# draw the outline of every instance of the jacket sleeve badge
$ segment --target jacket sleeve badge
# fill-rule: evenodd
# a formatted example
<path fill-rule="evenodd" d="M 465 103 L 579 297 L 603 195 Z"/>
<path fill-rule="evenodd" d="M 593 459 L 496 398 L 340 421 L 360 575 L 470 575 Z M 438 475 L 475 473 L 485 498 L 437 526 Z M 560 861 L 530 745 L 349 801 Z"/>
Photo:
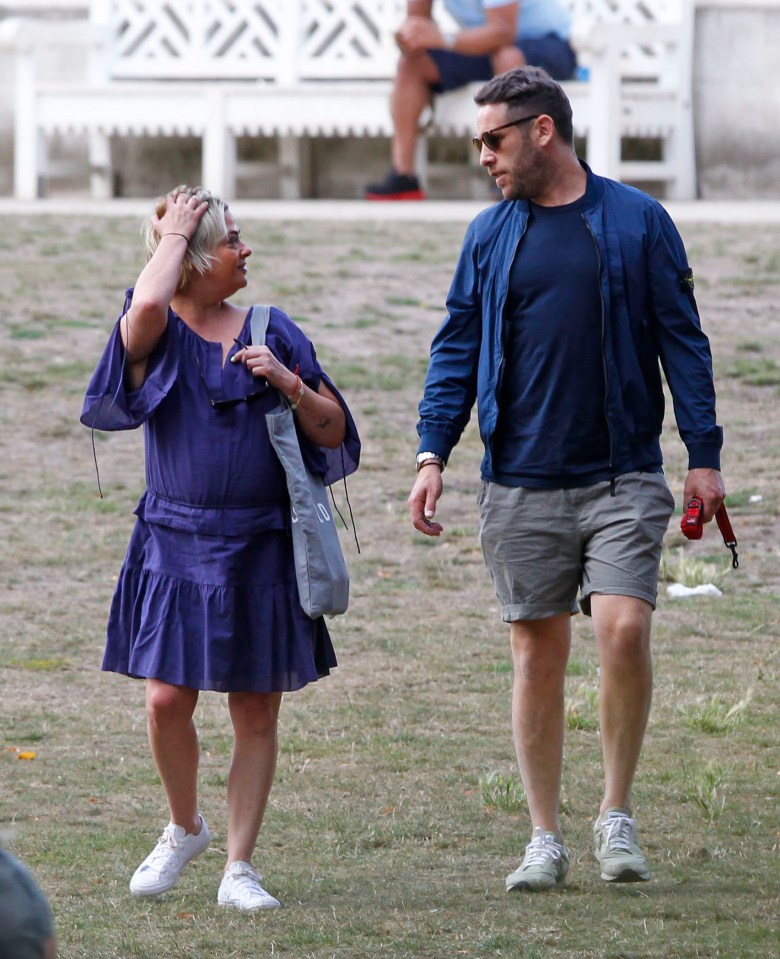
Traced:
<path fill-rule="evenodd" d="M 692 269 L 690 268 L 681 273 L 679 278 L 680 286 L 683 291 L 690 292 L 694 291 L 694 278 Z"/>

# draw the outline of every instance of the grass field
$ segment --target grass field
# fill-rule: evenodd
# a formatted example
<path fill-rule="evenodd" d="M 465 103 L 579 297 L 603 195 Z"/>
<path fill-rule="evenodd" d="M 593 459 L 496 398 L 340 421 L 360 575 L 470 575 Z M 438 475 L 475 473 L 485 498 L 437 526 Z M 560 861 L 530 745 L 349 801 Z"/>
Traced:
<path fill-rule="evenodd" d="M 404 503 L 413 479 L 416 412 L 430 339 L 438 325 L 464 227 L 456 224 L 240 223 L 254 250 L 245 300 L 278 303 L 303 325 L 356 415 L 365 442 L 362 468 L 348 485 L 363 552 L 344 540 L 353 578 L 351 610 L 331 626 L 341 665 L 331 678 L 285 699 L 279 769 L 256 859 L 268 886 L 287 907 L 271 915 L 239 915 L 216 907 L 216 891 L 223 863 L 229 723 L 223 697 L 205 693 L 196 712 L 203 750 L 201 805 L 216 840 L 173 891 L 155 902 L 131 899 L 127 880 L 167 822 L 162 793 L 146 747 L 142 684 L 99 672 L 106 612 L 143 483 L 141 435 L 95 436 L 104 500 L 97 496 L 90 435 L 77 421 L 86 382 L 141 262 L 139 224 L 129 219 L 3 217 L 0 233 L 0 509 L 4 546 L 0 555 L 0 823 L 8 845 L 33 870 L 52 902 L 63 959 L 284 956 L 293 959 L 393 959 L 471 957 L 678 959 L 777 956 L 779 755 L 777 751 L 780 445 L 780 228 L 698 226 L 682 230 L 697 277 L 697 298 L 714 349 L 730 510 L 740 543 L 740 569 L 728 572 L 729 554 L 711 528 L 700 543 L 685 543 L 672 519 L 663 576 L 719 583 L 724 596 L 670 600 L 663 587 L 655 620 L 656 698 L 635 792 L 636 810 L 654 881 L 616 888 L 601 883 L 591 849 L 591 825 L 601 796 L 596 661 L 590 624 L 578 616 L 568 680 L 563 820 L 573 859 L 567 888 L 538 896 L 505 895 L 502 878 L 517 865 L 530 831 L 515 770 L 509 724 L 509 644 L 477 545 L 475 498 L 481 449 L 472 423 L 451 461 L 439 514 L 446 534 L 436 543 L 413 533 Z M 670 415 L 665 444 L 668 480 L 679 503 L 686 460 Z"/>

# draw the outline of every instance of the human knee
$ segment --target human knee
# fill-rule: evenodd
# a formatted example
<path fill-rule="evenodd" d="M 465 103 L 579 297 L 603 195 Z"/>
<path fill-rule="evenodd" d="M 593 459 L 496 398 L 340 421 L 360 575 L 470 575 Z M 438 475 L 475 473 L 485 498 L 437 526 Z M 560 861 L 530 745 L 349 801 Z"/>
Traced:
<path fill-rule="evenodd" d="M 432 58 L 426 52 L 414 52 L 412 53 L 402 53 L 398 61 L 395 84 L 396 88 L 424 87 L 428 88 L 439 82 L 438 68 Z"/>
<path fill-rule="evenodd" d="M 541 620 L 512 622 L 511 641 L 515 679 L 522 682 L 545 683 L 563 682 L 570 648 L 569 616 L 557 616 Z"/>
<path fill-rule="evenodd" d="M 642 617 L 632 617 L 626 614 L 612 620 L 608 628 L 604 630 L 600 639 L 600 644 L 603 658 L 616 667 L 630 668 L 637 663 L 646 659 L 650 651 L 650 634 L 649 623 Z"/>
<path fill-rule="evenodd" d="M 513 638 L 513 659 L 515 679 L 524 683 L 545 684 L 561 682 L 565 674 L 567 658 L 565 654 L 550 644 Z"/>
<path fill-rule="evenodd" d="M 566 662 L 526 653 L 515 657 L 514 664 L 515 678 L 524 683 L 539 685 L 554 685 L 561 684 L 565 675 Z"/>
<path fill-rule="evenodd" d="M 194 706 L 193 697 L 179 687 L 169 686 L 165 684 L 156 684 L 147 688 L 146 703 L 147 718 L 150 725 L 157 727 L 163 726 L 182 721 L 188 722 L 191 718 Z"/>
<path fill-rule="evenodd" d="M 253 694 L 230 694 L 230 709 L 233 725 L 237 734 L 259 737 L 272 736 L 276 734 L 280 702 L 280 697 L 275 695 Z"/>
<path fill-rule="evenodd" d="M 491 66 L 494 74 L 497 75 L 522 66 L 526 65 L 526 60 L 520 49 L 513 45 L 509 45 L 501 48 L 492 54 L 491 59 Z"/>

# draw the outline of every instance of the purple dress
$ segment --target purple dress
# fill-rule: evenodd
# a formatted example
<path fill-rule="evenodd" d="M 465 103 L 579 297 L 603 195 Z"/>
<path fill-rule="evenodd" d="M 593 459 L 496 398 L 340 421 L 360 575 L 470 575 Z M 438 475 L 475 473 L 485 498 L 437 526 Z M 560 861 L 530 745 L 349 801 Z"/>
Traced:
<path fill-rule="evenodd" d="M 145 427 L 146 490 L 134 512 L 137 518 L 111 606 L 102 669 L 200 690 L 268 692 L 292 691 L 328 674 L 337 662 L 324 619 L 309 619 L 300 606 L 294 568 L 285 476 L 268 437 L 264 414 L 280 405 L 279 393 L 251 375 L 242 363 L 222 362 L 222 344 L 205 341 L 170 310 L 167 328 L 148 363 L 145 381 L 137 391 L 127 391 L 124 382 L 125 354 L 117 324 L 87 390 L 80 422 L 102 431 Z M 357 469 L 360 447 L 355 425 L 343 400 L 320 366 L 311 342 L 285 314 L 272 307 L 266 341 L 275 356 L 315 391 L 323 379 L 345 409 L 348 433 L 338 450 L 325 450 L 301 438 L 303 457 L 328 483 Z M 239 339 L 250 342 L 250 309 Z M 129 308 L 132 291 L 128 291 L 124 312 Z"/>

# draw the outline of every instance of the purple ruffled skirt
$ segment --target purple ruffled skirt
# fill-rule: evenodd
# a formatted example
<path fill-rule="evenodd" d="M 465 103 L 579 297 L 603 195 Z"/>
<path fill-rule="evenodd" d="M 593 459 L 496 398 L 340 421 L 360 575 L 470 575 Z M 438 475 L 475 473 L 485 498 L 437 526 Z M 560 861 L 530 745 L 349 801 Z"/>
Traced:
<path fill-rule="evenodd" d="M 292 691 L 327 675 L 337 660 L 324 619 L 311 620 L 300 607 L 290 535 L 284 530 L 267 530 L 247 536 L 210 535 L 148 522 L 137 518 L 111 606 L 103 669 L 138 678 L 151 678 L 197 690 L 268 692 Z"/>

